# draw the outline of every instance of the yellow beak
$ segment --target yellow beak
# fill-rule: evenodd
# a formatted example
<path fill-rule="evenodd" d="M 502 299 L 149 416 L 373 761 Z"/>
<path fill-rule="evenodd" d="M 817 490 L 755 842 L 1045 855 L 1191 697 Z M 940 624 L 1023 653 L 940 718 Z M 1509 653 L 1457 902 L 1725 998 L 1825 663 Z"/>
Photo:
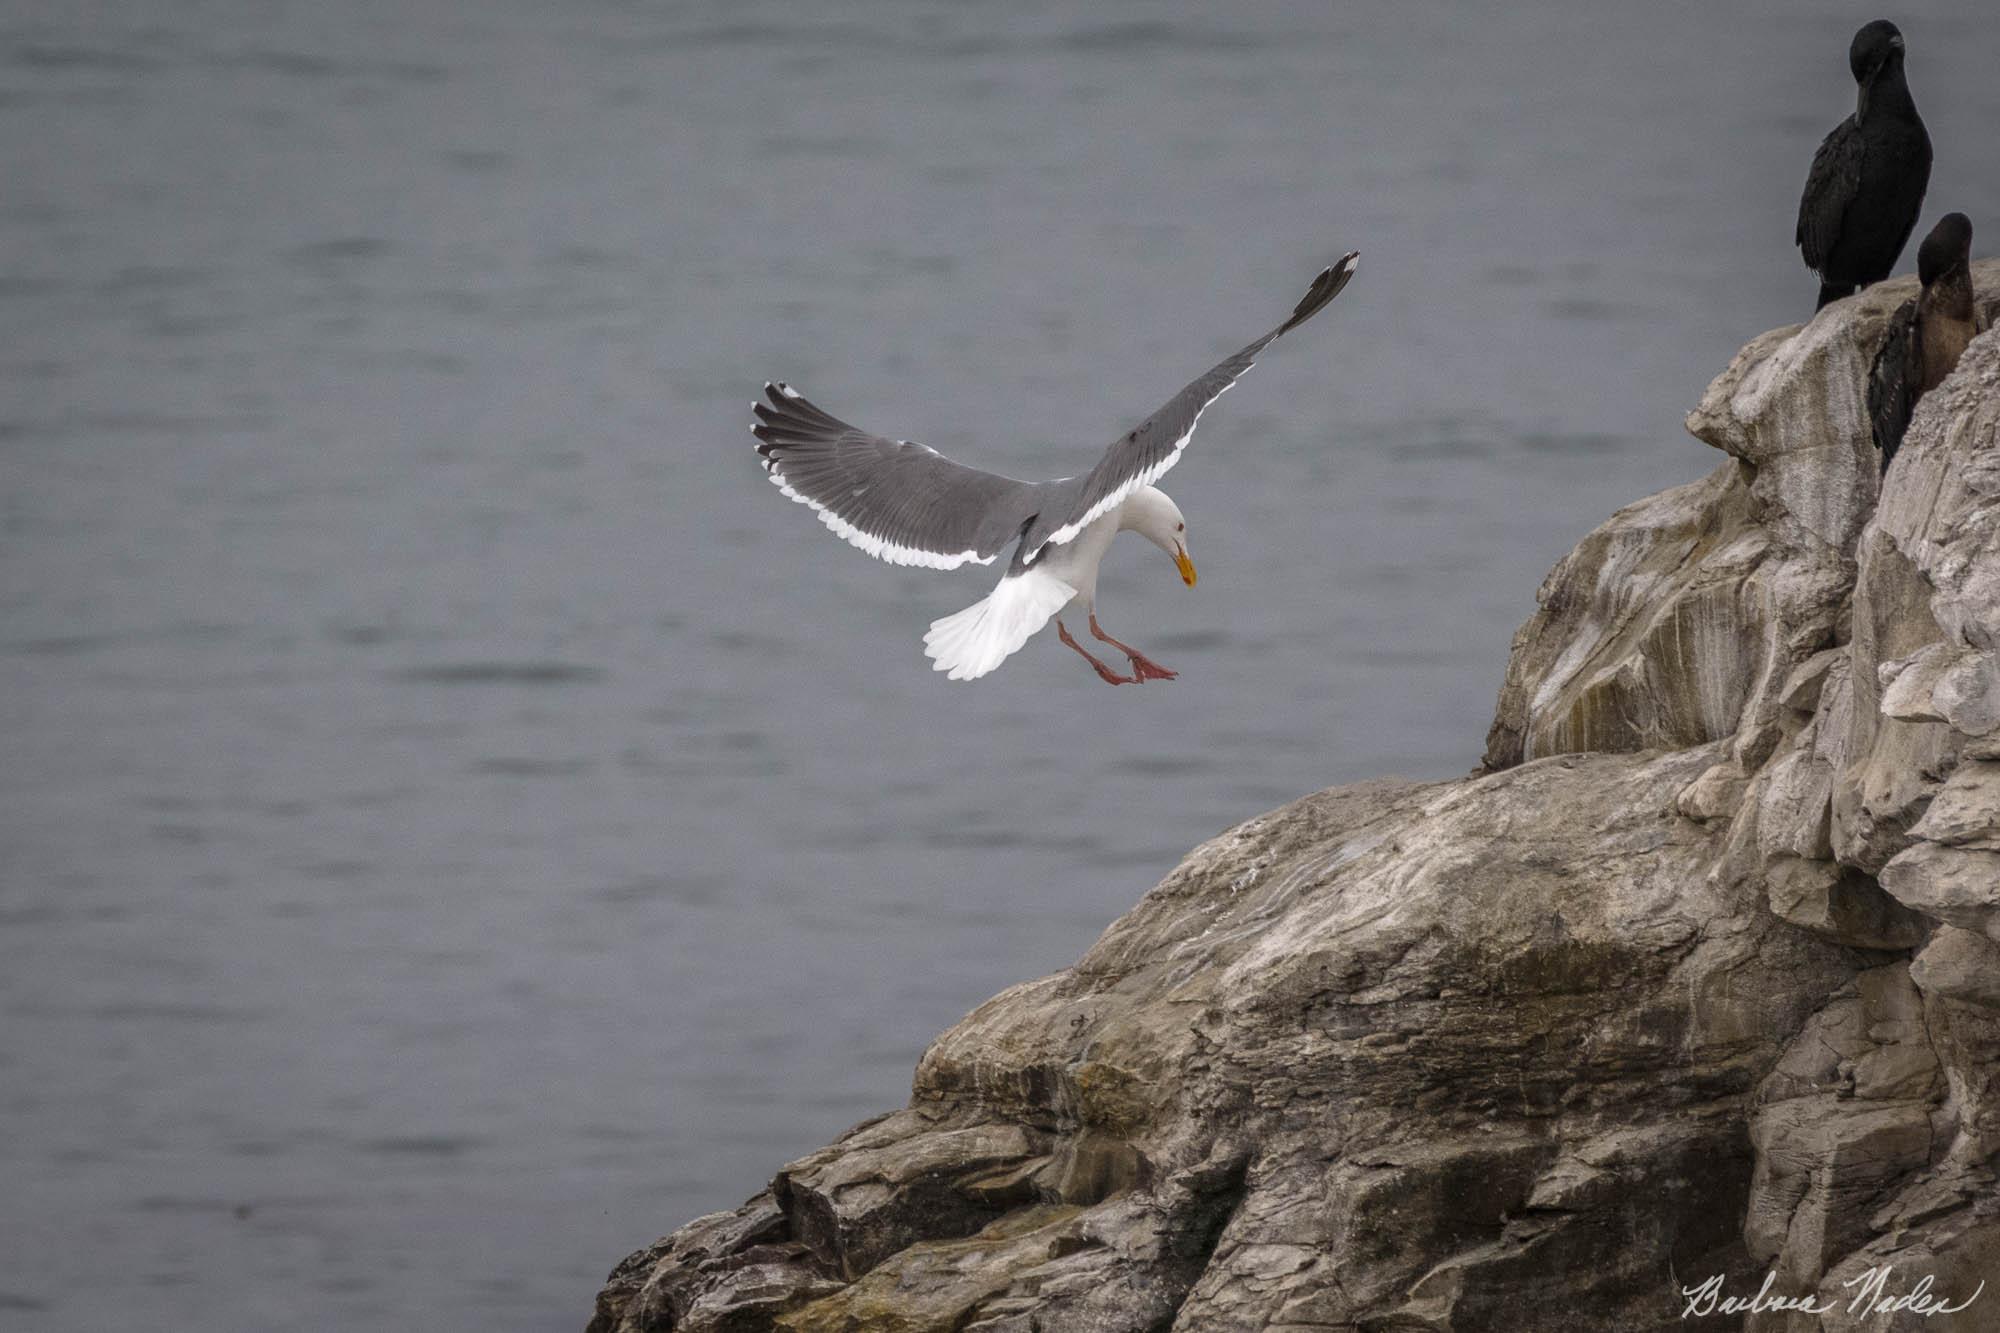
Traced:
<path fill-rule="evenodd" d="M 1195 567 L 1183 548 L 1177 547 L 1174 556 L 1179 571 L 1186 585 L 1190 587 L 1196 586 L 1197 576 Z"/>

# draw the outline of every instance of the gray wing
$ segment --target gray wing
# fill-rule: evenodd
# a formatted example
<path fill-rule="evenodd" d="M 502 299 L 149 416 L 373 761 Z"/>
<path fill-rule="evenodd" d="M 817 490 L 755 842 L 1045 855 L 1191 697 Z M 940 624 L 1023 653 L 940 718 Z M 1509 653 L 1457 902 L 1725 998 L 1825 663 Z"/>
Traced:
<path fill-rule="evenodd" d="M 1906 432 L 1921 381 L 1922 351 L 1922 327 L 1917 315 L 1917 300 L 1906 301 L 1891 318 L 1887 335 L 1872 364 L 1868 386 L 1868 408 L 1874 443 L 1881 454 L 1880 465 L 1885 473 Z"/>
<path fill-rule="evenodd" d="M 765 384 L 767 402 L 753 403 L 757 448 L 771 481 L 792 499 L 810 507 L 830 530 L 873 556 L 893 564 L 951 570 L 967 562 L 990 563 L 1035 514 L 1045 488 L 954 463 L 928 446 L 869 434 L 831 416 L 783 384 Z"/>
<path fill-rule="evenodd" d="M 1027 532 L 1021 554 L 1031 558 L 1044 543 L 1062 544 L 1074 539 L 1088 525 L 1137 490 L 1152 483 L 1174 465 L 1189 442 L 1205 408 L 1235 384 L 1269 343 L 1313 316 L 1342 290 L 1355 272 L 1358 252 L 1350 252 L 1334 265 L 1321 272 L 1286 321 L 1186 386 L 1142 424 L 1113 443 L 1092 471 L 1079 482 L 1070 483 L 1070 503 L 1055 512 L 1043 512 Z"/>
<path fill-rule="evenodd" d="M 1801 200 L 1795 238 L 1809 269 L 1822 273 L 1838 241 L 1845 212 L 1859 192 L 1864 151 L 1863 136 L 1851 116 L 1828 134 L 1816 151 Z"/>

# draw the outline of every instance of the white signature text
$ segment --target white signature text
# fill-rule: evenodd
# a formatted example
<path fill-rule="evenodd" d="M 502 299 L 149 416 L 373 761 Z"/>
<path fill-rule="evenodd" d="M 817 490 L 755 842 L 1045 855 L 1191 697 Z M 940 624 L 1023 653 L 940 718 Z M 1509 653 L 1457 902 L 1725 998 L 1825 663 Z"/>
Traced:
<path fill-rule="evenodd" d="M 1972 1294 L 1956 1304 L 1947 1294 L 1933 1292 L 1934 1277 L 1926 1275 L 1906 1292 L 1894 1293 L 1887 1288 L 1893 1271 L 1892 1267 L 1870 1268 L 1841 1285 L 1853 1294 L 1847 1298 L 1821 1297 L 1815 1291 L 1795 1296 L 1774 1292 L 1775 1273 L 1767 1273 L 1758 1291 L 1749 1298 L 1724 1294 L 1725 1276 L 1713 1275 L 1696 1286 L 1681 1288 L 1686 1303 L 1681 1319 L 1736 1314 L 1791 1311 L 1819 1315 L 1844 1307 L 1849 1314 L 1865 1317 L 1907 1312 L 1923 1317 L 1954 1314 L 1968 1308 L 1984 1291 L 1984 1280 Z"/>

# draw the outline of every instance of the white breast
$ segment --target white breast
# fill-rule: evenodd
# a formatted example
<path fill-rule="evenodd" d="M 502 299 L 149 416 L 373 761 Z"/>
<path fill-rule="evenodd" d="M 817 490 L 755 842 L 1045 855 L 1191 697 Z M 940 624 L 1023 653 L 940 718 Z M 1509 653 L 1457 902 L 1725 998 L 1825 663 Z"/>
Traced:
<path fill-rule="evenodd" d="M 1115 510 L 1095 520 L 1073 541 L 1048 549 L 1038 568 L 1076 589 L 1078 601 L 1088 608 L 1094 605 L 1095 585 L 1099 566 L 1118 530 L 1119 514 Z"/>

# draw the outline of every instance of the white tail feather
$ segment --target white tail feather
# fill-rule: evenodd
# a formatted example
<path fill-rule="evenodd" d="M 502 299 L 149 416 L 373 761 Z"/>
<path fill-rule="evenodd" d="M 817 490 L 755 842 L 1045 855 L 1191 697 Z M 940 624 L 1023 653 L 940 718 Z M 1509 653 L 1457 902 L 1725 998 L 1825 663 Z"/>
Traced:
<path fill-rule="evenodd" d="M 933 670 L 947 672 L 950 680 L 972 680 L 988 673 L 1019 649 L 1076 595 L 1074 587 L 1037 569 L 1004 578 L 989 597 L 945 618 L 933 622 L 925 638 L 926 655 L 934 660 Z"/>

